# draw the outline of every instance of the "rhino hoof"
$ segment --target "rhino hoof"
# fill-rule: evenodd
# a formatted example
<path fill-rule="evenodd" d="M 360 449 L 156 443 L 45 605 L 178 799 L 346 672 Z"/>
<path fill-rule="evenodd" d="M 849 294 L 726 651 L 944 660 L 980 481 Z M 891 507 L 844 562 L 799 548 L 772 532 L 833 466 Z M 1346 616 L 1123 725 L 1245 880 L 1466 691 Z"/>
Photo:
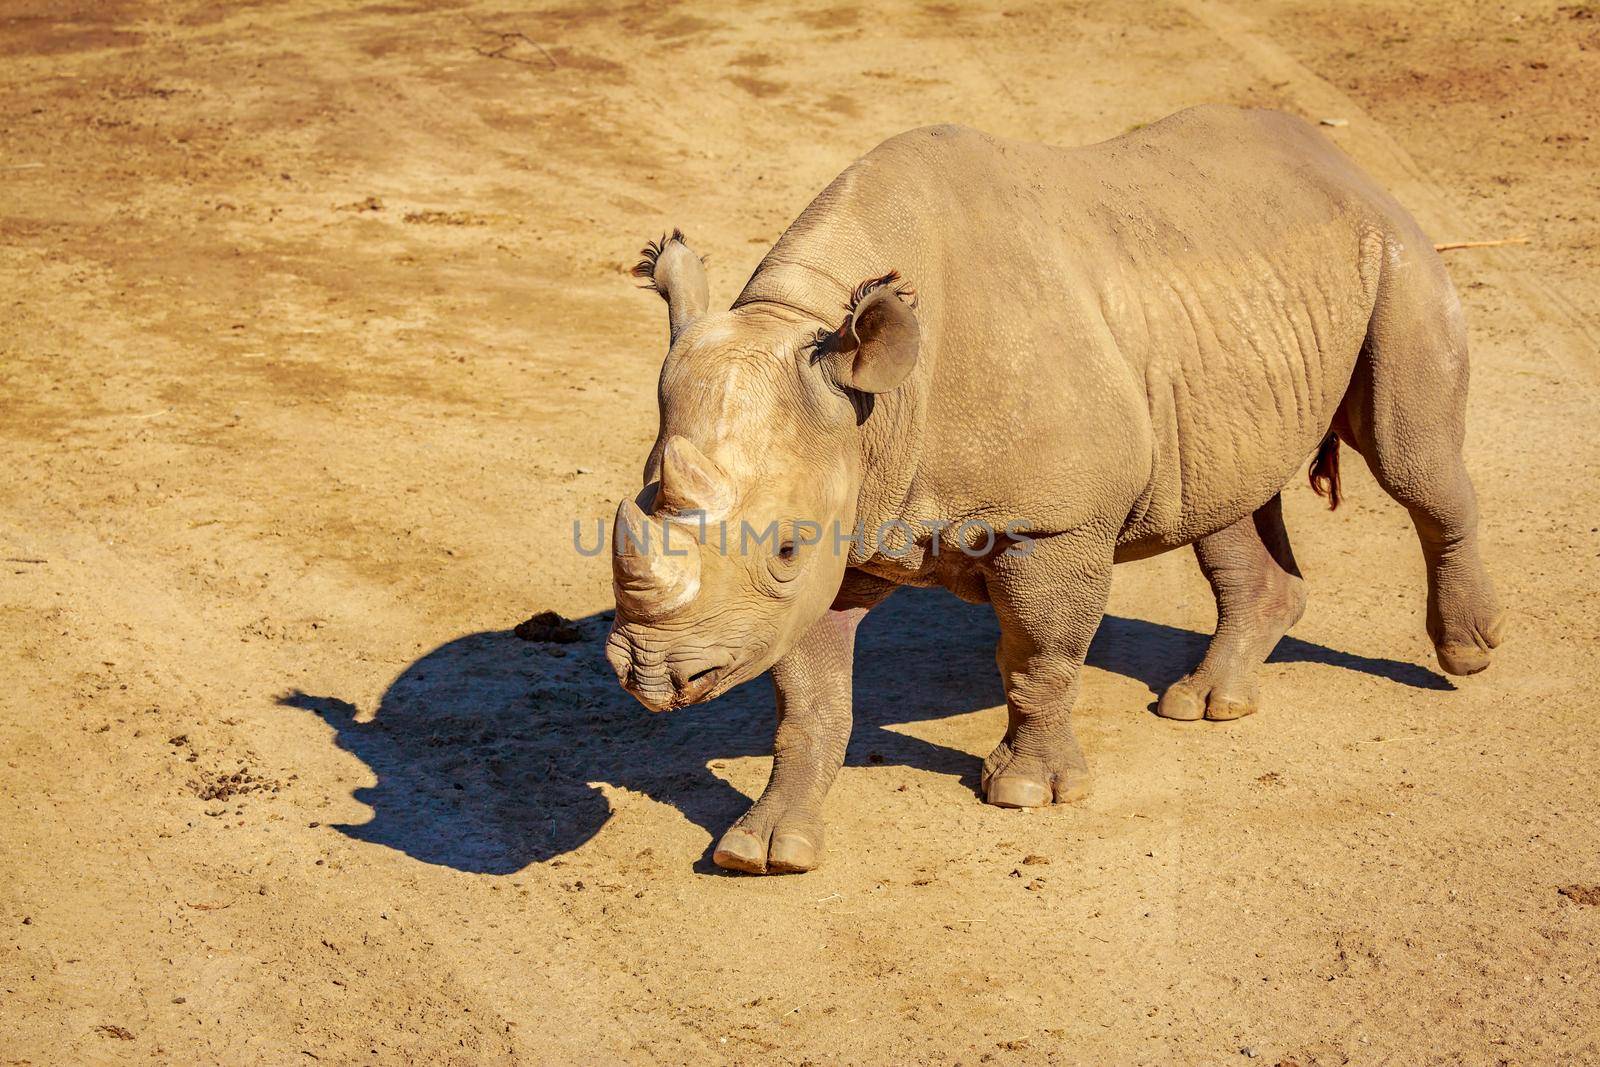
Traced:
<path fill-rule="evenodd" d="M 1479 673 L 1490 665 L 1492 651 L 1501 644 L 1507 629 L 1508 613 L 1494 606 L 1491 593 L 1486 604 L 1471 602 L 1465 605 L 1441 604 L 1438 610 L 1445 618 L 1441 634 L 1429 634 L 1435 637 L 1435 652 L 1441 668 L 1449 675 L 1464 676 Z"/>
<path fill-rule="evenodd" d="M 1436 655 L 1441 668 L 1448 674 L 1456 676 L 1466 676 L 1481 672 L 1490 665 L 1491 657 L 1488 651 L 1475 645 L 1451 644 L 1444 644 L 1436 647 Z"/>
<path fill-rule="evenodd" d="M 1164 692 L 1157 705 L 1157 715 L 1179 721 L 1195 721 L 1203 718 L 1213 721 L 1235 720 L 1254 713 L 1259 709 L 1254 680 L 1212 683 L 1205 678 L 1191 676 L 1174 683 Z"/>
<path fill-rule="evenodd" d="M 735 826 L 724 834 L 713 854 L 713 862 L 721 868 L 752 874 L 802 873 L 814 869 L 819 863 L 820 848 L 810 835 L 796 829 L 779 829 L 772 834 L 769 842 L 744 828 Z"/>

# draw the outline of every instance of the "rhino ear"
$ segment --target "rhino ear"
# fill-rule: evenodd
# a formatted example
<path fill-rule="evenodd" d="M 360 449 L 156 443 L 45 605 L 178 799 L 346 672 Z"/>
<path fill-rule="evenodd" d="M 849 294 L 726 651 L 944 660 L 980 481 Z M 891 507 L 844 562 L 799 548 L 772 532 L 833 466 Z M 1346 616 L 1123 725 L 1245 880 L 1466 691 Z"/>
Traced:
<path fill-rule="evenodd" d="M 864 284 L 857 292 L 863 294 L 854 301 L 850 316 L 838 332 L 830 359 L 834 376 L 841 385 L 866 393 L 883 393 L 895 389 L 908 378 L 916 364 L 920 342 L 920 329 L 914 308 L 914 297 L 909 288 L 899 284 L 896 274 Z"/>
<path fill-rule="evenodd" d="M 632 275 L 645 280 L 644 287 L 658 293 L 668 303 L 670 338 L 674 342 L 683 329 L 706 311 L 709 302 L 707 282 L 702 259 L 690 250 L 681 231 L 675 228 L 671 235 L 648 243 L 642 251 L 640 261 L 631 270 Z"/>

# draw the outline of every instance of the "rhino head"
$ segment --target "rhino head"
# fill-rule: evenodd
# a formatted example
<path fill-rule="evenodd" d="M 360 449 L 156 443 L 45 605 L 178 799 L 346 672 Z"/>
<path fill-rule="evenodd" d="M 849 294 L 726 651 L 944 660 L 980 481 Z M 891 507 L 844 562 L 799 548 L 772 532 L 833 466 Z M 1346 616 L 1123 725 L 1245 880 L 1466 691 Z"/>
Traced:
<path fill-rule="evenodd" d="M 830 608 L 845 574 L 862 478 L 860 436 L 867 395 L 896 389 L 916 366 L 919 333 L 910 291 L 892 275 L 859 285 L 838 321 L 830 323 L 786 305 L 754 301 L 725 312 L 708 312 L 708 288 L 702 262 L 676 233 L 650 245 L 635 272 L 668 303 L 670 342 L 659 385 L 660 429 L 644 470 L 644 489 L 618 506 L 611 549 L 617 610 L 606 654 L 623 687 L 654 712 L 710 699 L 765 671 Z"/>

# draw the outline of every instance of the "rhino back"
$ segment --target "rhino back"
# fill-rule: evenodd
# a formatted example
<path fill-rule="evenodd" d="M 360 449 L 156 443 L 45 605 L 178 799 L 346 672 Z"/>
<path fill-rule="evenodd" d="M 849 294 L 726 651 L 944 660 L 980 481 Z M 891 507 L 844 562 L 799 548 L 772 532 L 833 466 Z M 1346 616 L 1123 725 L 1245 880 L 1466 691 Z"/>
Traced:
<path fill-rule="evenodd" d="M 925 343 L 912 387 L 882 399 L 901 440 L 881 444 L 901 458 L 873 489 L 892 510 L 908 515 L 1024 522 L 1041 533 L 1101 520 L 1119 523 L 1125 556 L 1136 556 L 1190 542 L 1247 514 L 1281 488 L 1327 427 L 1354 367 L 1370 315 L 1383 241 L 1411 224 L 1399 207 L 1304 122 L 1275 112 L 1210 107 L 1191 109 L 1124 137 L 1078 150 L 1012 142 L 960 127 L 930 127 L 893 138 L 851 167 L 811 204 L 762 262 L 738 302 L 772 299 L 830 320 L 856 281 L 895 269 L 916 286 Z"/>

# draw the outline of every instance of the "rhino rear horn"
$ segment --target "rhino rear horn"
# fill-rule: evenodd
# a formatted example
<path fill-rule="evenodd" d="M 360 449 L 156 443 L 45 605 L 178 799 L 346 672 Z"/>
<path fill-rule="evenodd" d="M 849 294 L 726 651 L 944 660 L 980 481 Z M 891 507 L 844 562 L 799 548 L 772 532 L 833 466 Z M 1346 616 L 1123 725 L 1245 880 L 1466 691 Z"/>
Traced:
<path fill-rule="evenodd" d="M 675 434 L 668 440 L 662 455 L 660 486 L 655 505 L 656 510 L 675 515 L 699 512 L 711 518 L 718 517 L 725 513 L 731 501 L 731 487 L 726 474 L 716 462 L 708 457 L 686 438 Z"/>
<path fill-rule="evenodd" d="M 658 293 L 668 303 L 670 341 L 675 341 L 684 328 L 705 312 L 709 303 L 708 286 L 702 258 L 690 250 L 681 231 L 674 229 L 671 235 L 649 242 L 642 251 L 640 260 L 631 270 L 632 275 L 645 280 L 644 287 Z"/>

